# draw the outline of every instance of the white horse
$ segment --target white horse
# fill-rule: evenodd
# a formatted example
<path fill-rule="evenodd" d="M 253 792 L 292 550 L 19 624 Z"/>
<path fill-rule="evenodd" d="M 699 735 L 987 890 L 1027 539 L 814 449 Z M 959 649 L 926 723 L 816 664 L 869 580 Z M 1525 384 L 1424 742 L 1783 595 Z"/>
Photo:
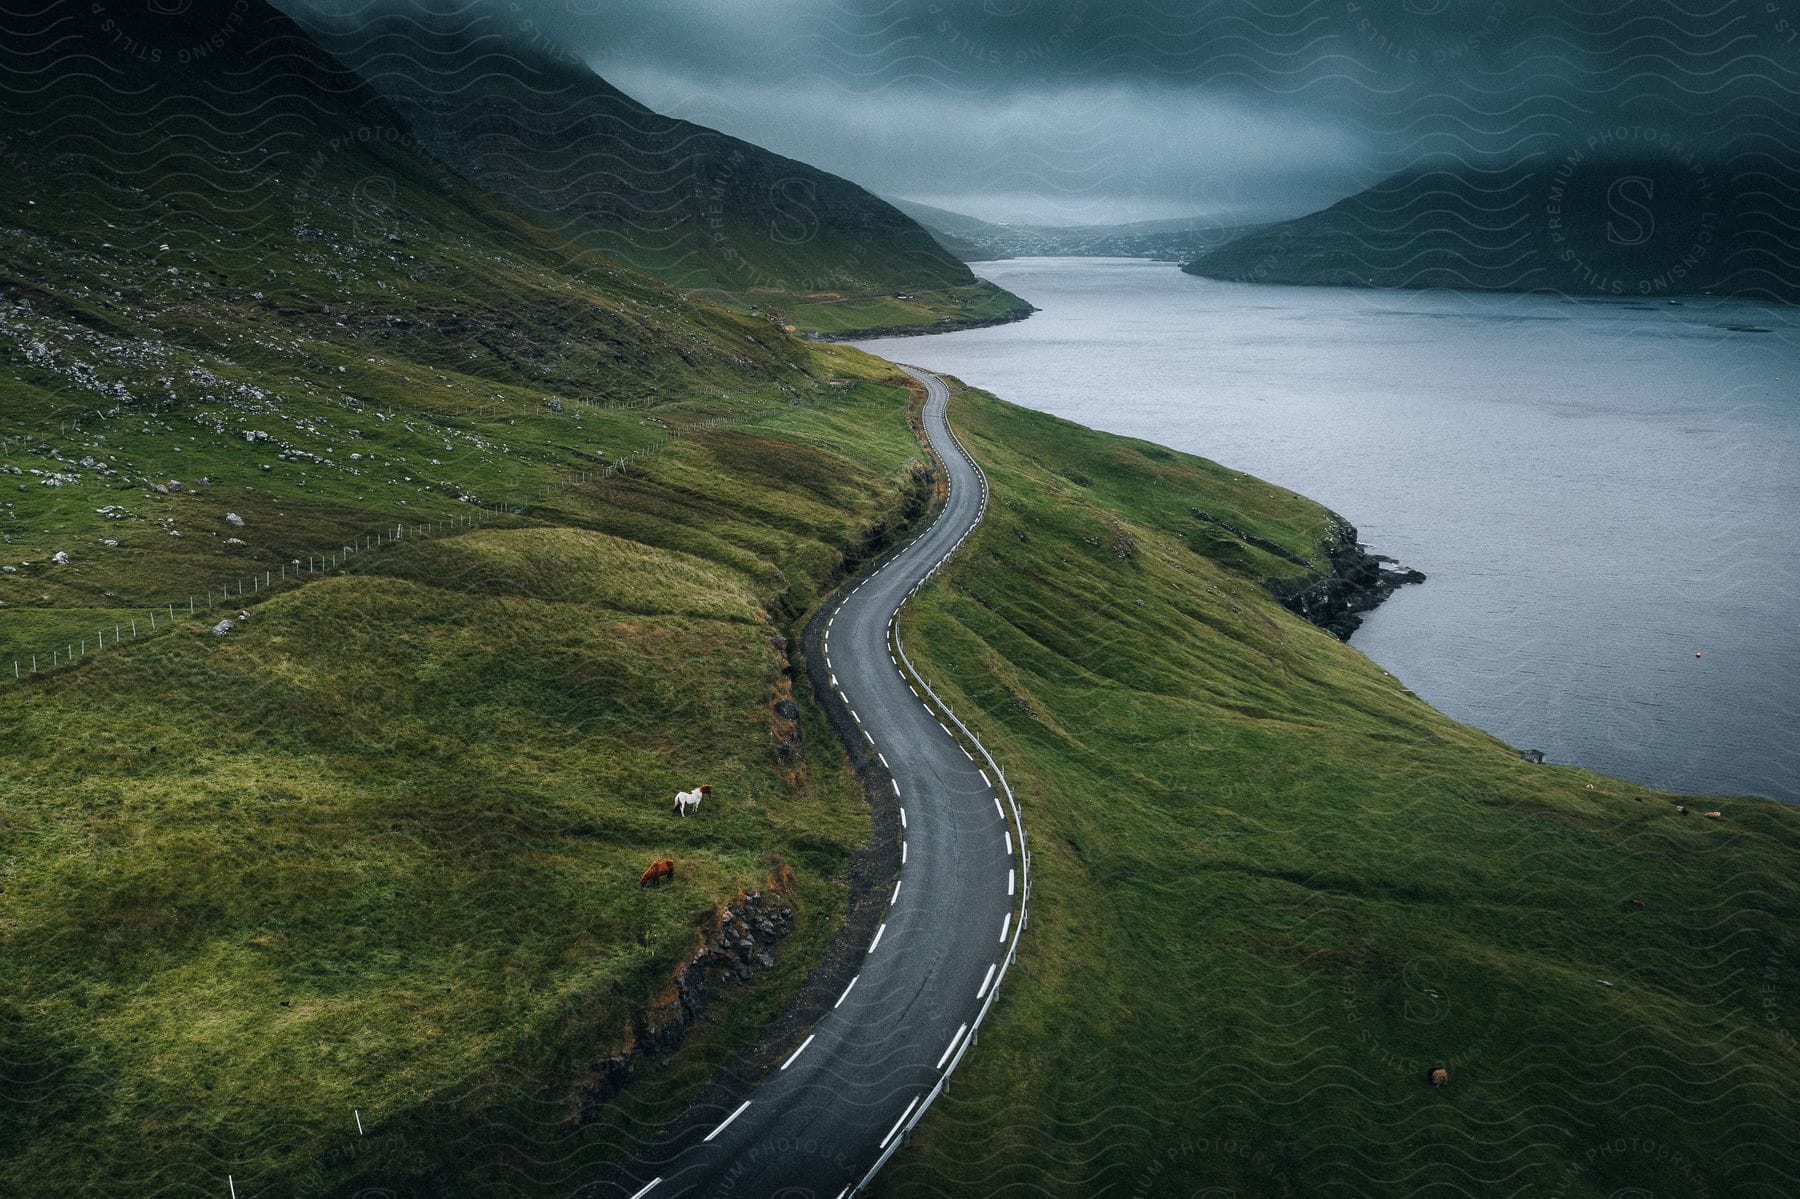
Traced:
<path fill-rule="evenodd" d="M 712 789 L 710 785 L 703 785 L 691 791 L 678 791 L 675 796 L 674 809 L 677 813 L 684 817 L 689 807 L 697 808 L 704 797 L 710 796 Z"/>

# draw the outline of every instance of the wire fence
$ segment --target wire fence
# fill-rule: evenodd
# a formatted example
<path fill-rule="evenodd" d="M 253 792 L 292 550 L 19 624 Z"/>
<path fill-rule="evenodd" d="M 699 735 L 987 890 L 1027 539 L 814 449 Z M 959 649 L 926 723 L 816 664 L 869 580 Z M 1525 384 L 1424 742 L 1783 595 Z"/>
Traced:
<path fill-rule="evenodd" d="M 118 646 L 170 628 L 183 619 L 206 618 L 227 608 L 242 610 L 243 604 L 265 598 L 268 594 L 344 568 L 363 554 L 406 541 L 464 531 L 484 524 L 491 515 L 522 514 L 551 493 L 549 489 L 529 503 L 474 502 L 477 511 L 434 521 L 402 522 L 363 534 L 327 552 L 288 559 L 274 567 L 174 599 L 142 607 L 139 615 L 116 620 L 111 631 L 99 625 L 91 638 L 83 634 L 38 653 L 15 657 L 10 674 L 0 673 L 0 686 L 19 684 L 87 658 L 99 650 Z M 693 429 L 722 427 L 736 418 L 720 417 L 677 428 L 653 416 L 640 423 L 656 426 L 659 434 L 654 441 L 601 466 L 583 469 L 564 479 L 562 486 L 585 485 L 623 477 L 635 465 L 664 450 L 675 438 Z"/>
<path fill-rule="evenodd" d="M 524 511 L 507 504 L 482 504 L 479 511 L 433 521 L 403 522 L 358 536 L 328 552 L 292 558 L 259 572 L 226 581 L 218 586 L 139 608 L 136 615 L 115 619 L 110 633 L 102 624 L 91 637 L 79 635 L 44 652 L 15 657 L 10 675 L 0 676 L 0 685 L 16 684 L 83 659 L 100 650 L 143 638 L 172 627 L 183 620 L 204 619 L 224 609 L 242 610 L 244 604 L 257 601 L 278 590 L 295 586 L 318 576 L 341 570 L 364 554 L 406 541 L 449 534 L 482 525 L 493 515 Z"/>

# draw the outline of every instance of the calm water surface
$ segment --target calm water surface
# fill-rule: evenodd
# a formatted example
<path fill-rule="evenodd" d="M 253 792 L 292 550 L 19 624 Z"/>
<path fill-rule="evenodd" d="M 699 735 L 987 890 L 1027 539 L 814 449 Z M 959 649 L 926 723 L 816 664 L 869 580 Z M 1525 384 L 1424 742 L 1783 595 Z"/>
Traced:
<path fill-rule="evenodd" d="M 864 344 L 878 354 L 949 372 L 1014 402 L 1209 457 L 1314 497 L 1353 521 L 1372 548 L 1427 572 L 1429 582 L 1402 591 L 1368 619 L 1353 643 L 1441 710 L 1550 757 L 1677 790 L 1800 798 L 1800 340 L 1800 311 L 1735 301 L 1591 300 L 1436 292 L 1386 292 L 1229 284 L 1183 275 L 1172 266 L 1135 260 L 1029 259 L 979 265 L 979 272 L 1044 309 L 1022 325 Z"/>

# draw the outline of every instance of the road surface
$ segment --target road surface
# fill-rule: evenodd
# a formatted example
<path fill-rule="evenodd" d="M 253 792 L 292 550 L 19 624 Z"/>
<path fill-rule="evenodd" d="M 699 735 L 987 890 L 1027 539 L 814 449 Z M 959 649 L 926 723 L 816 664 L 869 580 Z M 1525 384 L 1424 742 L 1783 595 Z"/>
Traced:
<path fill-rule="evenodd" d="M 833 686 L 842 693 L 865 744 L 890 773 L 902 816 L 902 867 L 885 916 L 846 991 L 792 1053 L 735 1107 L 718 1109 L 685 1141 L 656 1150 L 661 1159 L 637 1161 L 609 1193 L 654 1199 L 682 1196 L 832 1199 L 852 1193 L 886 1152 L 897 1145 L 971 1036 L 1016 944 L 1024 888 L 1022 842 L 1010 796 L 996 790 L 997 772 L 970 737 L 971 754 L 927 703 L 889 636 L 900 606 L 978 523 L 985 511 L 985 480 L 952 437 L 945 416 L 949 393 L 941 380 L 925 372 L 902 367 L 927 389 L 923 427 L 948 470 L 949 496 L 930 528 L 845 593 L 829 613 L 822 644 Z"/>

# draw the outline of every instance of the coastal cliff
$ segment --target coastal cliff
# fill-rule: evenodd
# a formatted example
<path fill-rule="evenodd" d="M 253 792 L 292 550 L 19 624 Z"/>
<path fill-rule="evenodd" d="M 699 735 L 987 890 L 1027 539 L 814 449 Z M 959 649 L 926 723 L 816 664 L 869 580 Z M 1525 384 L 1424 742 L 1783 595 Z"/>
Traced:
<path fill-rule="evenodd" d="M 1426 581 L 1425 573 L 1404 567 L 1391 558 L 1370 552 L 1358 539 L 1358 531 L 1350 522 L 1334 515 L 1330 534 L 1321 547 L 1328 568 L 1308 578 L 1272 581 L 1270 587 L 1277 600 L 1290 610 L 1347 641 L 1363 621 L 1360 614 L 1374 609 L 1402 586 Z M 1322 570 L 1317 563 L 1307 563 L 1316 571 Z"/>

